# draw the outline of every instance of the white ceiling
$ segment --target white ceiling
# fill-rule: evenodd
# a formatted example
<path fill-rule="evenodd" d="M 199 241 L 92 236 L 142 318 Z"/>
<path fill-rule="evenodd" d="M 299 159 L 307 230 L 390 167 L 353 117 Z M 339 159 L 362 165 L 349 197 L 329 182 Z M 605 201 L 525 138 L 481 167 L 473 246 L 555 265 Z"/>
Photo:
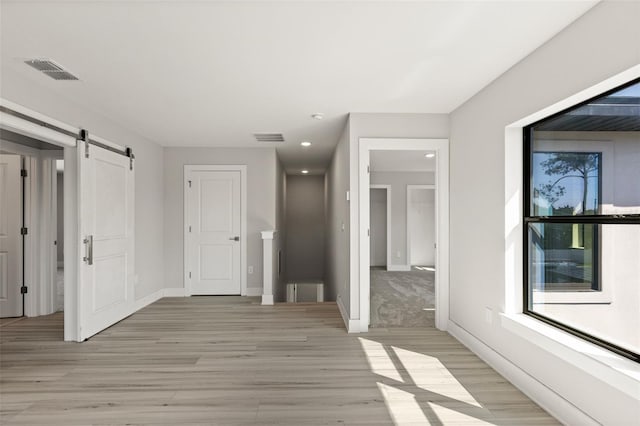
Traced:
<path fill-rule="evenodd" d="M 426 158 L 425 155 L 430 151 L 382 151 L 370 151 L 370 167 L 372 172 L 416 172 L 435 171 L 436 158 Z"/>
<path fill-rule="evenodd" d="M 260 146 L 252 138 L 254 132 L 283 132 L 286 142 L 277 148 L 286 169 L 294 172 L 304 167 L 320 173 L 326 166 L 349 112 L 448 113 L 593 6 L 595 1 L 537 1 L 465 2 L 419 1 L 406 2 L 322 1 L 251 2 L 193 1 L 3 1 L 1 5 L 1 56 L 2 88 L 12 84 L 13 78 L 29 78 L 35 90 L 51 90 L 165 146 L 210 146 L 243 147 Z M 53 81 L 22 63 L 27 58 L 51 58 L 80 76 L 81 82 Z M 309 116 L 317 111 L 325 114 L 325 119 L 317 122 Z M 299 144 L 303 140 L 313 141 L 313 147 L 303 150 Z"/>

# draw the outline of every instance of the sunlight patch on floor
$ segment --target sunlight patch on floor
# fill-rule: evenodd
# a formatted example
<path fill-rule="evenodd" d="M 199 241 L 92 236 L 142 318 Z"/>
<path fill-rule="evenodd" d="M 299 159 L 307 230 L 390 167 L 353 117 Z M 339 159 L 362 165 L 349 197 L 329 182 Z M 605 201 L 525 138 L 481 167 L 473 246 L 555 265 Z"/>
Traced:
<path fill-rule="evenodd" d="M 424 412 L 417 401 L 414 394 L 396 388 L 382 383 L 377 383 L 379 389 L 384 398 L 388 410 L 396 426 L 407 424 L 418 424 L 431 425 Z"/>
<path fill-rule="evenodd" d="M 442 363 L 440 360 L 434 357 L 395 347 L 392 348 L 394 352 L 411 378 L 414 384 L 419 388 L 440 394 L 446 397 L 463 402 L 476 407 L 481 407 L 481 405 L 459 382 Z"/>
<path fill-rule="evenodd" d="M 383 345 L 377 342 L 362 338 L 358 338 L 367 357 L 368 363 L 373 373 L 401 382 L 404 382 L 401 376 Z"/>

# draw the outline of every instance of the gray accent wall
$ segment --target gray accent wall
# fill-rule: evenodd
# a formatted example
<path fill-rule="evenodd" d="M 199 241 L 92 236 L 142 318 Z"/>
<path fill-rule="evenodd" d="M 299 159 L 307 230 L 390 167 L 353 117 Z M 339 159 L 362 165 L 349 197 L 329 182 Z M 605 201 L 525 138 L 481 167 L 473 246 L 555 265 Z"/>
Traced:
<path fill-rule="evenodd" d="M 350 125 L 347 121 L 325 175 L 326 240 L 325 249 L 325 271 L 324 275 L 326 300 L 336 300 L 347 317 L 349 314 L 350 299 L 349 242 L 349 204 L 346 195 L 349 190 L 349 139 Z"/>
<path fill-rule="evenodd" d="M 287 217 L 286 213 L 287 193 L 287 176 L 279 158 L 276 158 L 276 230 L 278 231 L 274 242 L 277 270 L 273 272 L 276 278 L 273 284 L 274 298 L 274 302 L 281 302 L 286 300 L 286 281 L 287 253 L 285 245 L 287 234 Z"/>
<path fill-rule="evenodd" d="M 253 266 L 253 274 L 247 274 L 247 288 L 262 289 L 263 277 L 263 255 L 261 231 L 276 229 L 276 167 L 277 161 L 275 148 L 165 148 L 164 153 L 165 222 L 164 269 L 166 288 L 184 288 L 184 165 L 247 165 L 247 267 Z"/>
<path fill-rule="evenodd" d="M 625 424 L 638 417 L 638 400 L 615 385 L 631 378 L 611 369 L 612 378 L 604 380 L 585 370 L 553 351 L 503 327 L 498 317 L 492 322 L 486 321 L 487 309 L 497 313 L 503 310 L 505 305 L 505 248 L 505 126 L 599 83 L 640 63 L 640 2 L 611 2 L 600 3 L 470 99 L 451 114 L 450 223 L 450 319 L 506 360 L 583 412 L 597 424 Z M 564 423 L 576 423 L 565 419 Z"/>
<path fill-rule="evenodd" d="M 325 234 L 324 175 L 287 175 L 286 201 L 287 231 L 286 242 L 287 262 L 287 282 L 315 281 L 324 279 Z"/>

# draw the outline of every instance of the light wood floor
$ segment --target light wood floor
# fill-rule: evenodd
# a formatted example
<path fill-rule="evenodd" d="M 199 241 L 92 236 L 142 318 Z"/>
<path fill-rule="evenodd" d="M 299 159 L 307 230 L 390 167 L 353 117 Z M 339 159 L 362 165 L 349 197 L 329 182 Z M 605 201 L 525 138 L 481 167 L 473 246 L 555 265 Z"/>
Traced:
<path fill-rule="evenodd" d="M 1 327 L 1 380 L 0 385 L 1 423 L 37 425 L 116 424 L 316 425 L 457 424 L 548 425 L 558 423 L 449 335 L 430 328 L 377 329 L 368 334 L 348 335 L 334 303 L 260 306 L 256 299 L 233 297 L 164 298 L 82 344 L 62 342 L 62 314 L 26 319 Z"/>

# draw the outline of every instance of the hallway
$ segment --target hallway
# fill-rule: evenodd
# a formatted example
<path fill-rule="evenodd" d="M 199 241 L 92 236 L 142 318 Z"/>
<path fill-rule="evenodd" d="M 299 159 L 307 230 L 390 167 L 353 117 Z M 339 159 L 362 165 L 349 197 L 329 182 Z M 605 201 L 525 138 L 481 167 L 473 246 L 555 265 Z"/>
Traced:
<path fill-rule="evenodd" d="M 26 319 L 1 327 L 1 424 L 218 424 L 222 425 L 271 424 L 307 425 L 312 424 L 382 425 L 387 424 L 456 424 L 549 425 L 558 423 L 449 335 L 429 327 L 376 329 L 367 334 L 347 335 L 335 303 L 260 306 L 256 298 L 224 297 L 163 298 L 82 344 L 62 342 L 62 314 Z"/>

